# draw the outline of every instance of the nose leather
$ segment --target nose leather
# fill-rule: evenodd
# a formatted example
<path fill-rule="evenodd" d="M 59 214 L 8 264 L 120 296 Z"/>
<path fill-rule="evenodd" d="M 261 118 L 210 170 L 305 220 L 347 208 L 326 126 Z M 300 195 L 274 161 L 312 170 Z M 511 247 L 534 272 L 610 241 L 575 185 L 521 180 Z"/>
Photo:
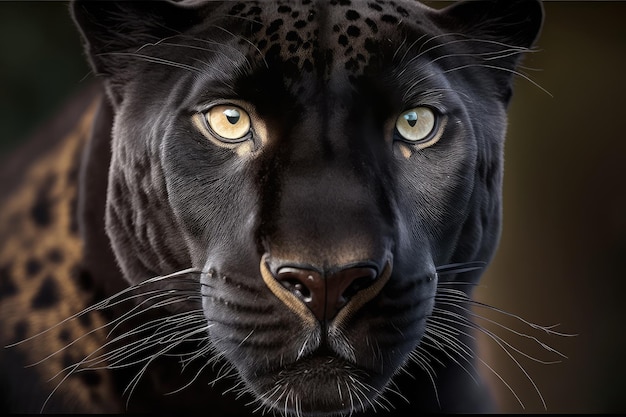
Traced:
<path fill-rule="evenodd" d="M 291 284 L 301 284 L 297 289 L 285 284 L 286 278 L 280 281 L 275 277 L 282 268 L 271 269 L 269 256 L 265 254 L 261 259 L 260 270 L 265 284 L 284 305 L 300 317 L 306 326 L 314 326 L 322 320 L 332 317 L 333 326 L 342 326 L 357 311 L 376 296 L 380 292 L 391 277 L 392 266 L 391 259 L 386 262 L 382 271 L 370 285 L 360 289 L 358 285 L 353 285 L 359 280 L 343 277 L 340 273 L 340 281 L 344 281 L 343 285 L 336 284 L 333 294 L 341 294 L 348 304 L 343 304 L 341 297 L 335 298 L 336 302 L 334 306 L 336 313 L 335 317 L 327 312 L 325 306 L 322 314 L 319 304 L 315 307 L 311 304 L 312 300 L 307 300 L 306 291 L 302 294 L 302 289 L 310 290 L 298 280 L 292 280 Z M 295 267 L 296 271 L 316 271 L 320 274 L 319 269 Z M 328 295 L 325 291 L 322 305 L 327 306 Z M 345 286 L 346 281 L 354 284 L 348 285 L 342 292 L 341 287 Z M 302 273 L 298 272 L 297 276 L 291 278 L 302 277 Z M 334 271 L 342 271 L 348 268 L 334 269 Z M 355 270 L 349 272 L 347 276 L 353 275 Z M 288 266 L 283 263 L 283 268 Z M 323 277 L 322 273 L 317 278 Z M 332 272 L 329 276 L 333 278 Z M 313 281 L 317 277 L 313 276 Z M 308 280 L 308 274 L 305 278 Z M 317 313 L 313 312 L 315 308 Z"/>
<path fill-rule="evenodd" d="M 279 283 L 303 302 L 311 311 L 318 321 L 322 322 L 331 321 L 353 296 L 374 284 L 378 276 L 377 270 L 370 266 L 352 266 L 340 269 L 335 272 L 324 274 L 312 269 L 285 266 L 278 269 L 275 278 Z"/>

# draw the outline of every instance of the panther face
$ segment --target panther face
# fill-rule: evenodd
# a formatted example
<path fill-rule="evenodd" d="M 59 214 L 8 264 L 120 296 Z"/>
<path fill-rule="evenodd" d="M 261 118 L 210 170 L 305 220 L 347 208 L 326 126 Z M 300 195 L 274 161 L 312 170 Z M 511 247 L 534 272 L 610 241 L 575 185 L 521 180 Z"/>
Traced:
<path fill-rule="evenodd" d="M 203 311 L 194 335 L 205 334 L 213 354 L 235 368 L 245 387 L 263 406 L 295 414 L 320 415 L 355 412 L 376 404 L 381 393 L 414 353 L 445 345 L 443 333 L 429 330 L 439 317 L 452 317 L 460 311 L 438 298 L 447 291 L 470 292 L 468 284 L 478 281 L 479 271 L 460 272 L 451 265 L 490 261 L 499 236 L 502 151 L 512 72 L 519 57 L 536 37 L 541 23 L 541 6 L 535 1 L 467 2 L 439 11 L 408 1 L 332 1 L 210 2 L 202 4 L 77 2 L 73 8 L 95 71 L 103 77 L 115 113 L 106 212 L 107 233 L 126 279 L 133 284 L 193 267 L 192 296 L 168 306 L 174 313 Z M 164 279 L 156 285 L 175 292 L 177 283 Z"/>

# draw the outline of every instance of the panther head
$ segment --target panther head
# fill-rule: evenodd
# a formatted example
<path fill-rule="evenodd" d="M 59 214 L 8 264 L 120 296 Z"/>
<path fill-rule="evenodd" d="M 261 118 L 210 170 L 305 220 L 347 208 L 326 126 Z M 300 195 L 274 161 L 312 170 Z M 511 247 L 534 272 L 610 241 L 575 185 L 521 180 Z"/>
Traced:
<path fill-rule="evenodd" d="M 202 329 L 215 354 L 235 368 L 245 387 L 264 406 L 292 413 L 320 415 L 357 411 L 373 404 L 416 350 L 425 352 L 439 344 L 431 328 L 437 317 L 450 318 L 450 329 L 463 312 L 438 298 L 453 291 L 469 294 L 481 271 L 450 266 L 490 261 L 498 242 L 501 212 L 502 153 L 513 74 L 520 57 L 535 40 L 543 19 L 541 5 L 535 0 L 466 2 L 435 11 L 415 1 L 302 1 L 188 2 L 76 2 L 73 8 L 93 69 L 103 80 L 115 116 L 111 136 L 112 151 L 106 208 L 106 230 L 124 277 L 132 284 L 195 267 L 196 296 L 171 304 L 172 311 L 203 311 Z M 174 288 L 166 278 L 159 285 Z"/>

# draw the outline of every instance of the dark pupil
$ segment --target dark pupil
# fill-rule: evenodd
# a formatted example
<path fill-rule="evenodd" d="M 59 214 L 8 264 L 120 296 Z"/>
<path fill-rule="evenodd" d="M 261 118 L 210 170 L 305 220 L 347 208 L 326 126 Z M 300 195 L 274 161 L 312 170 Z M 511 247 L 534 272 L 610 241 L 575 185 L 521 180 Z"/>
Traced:
<path fill-rule="evenodd" d="M 225 110 L 223 114 L 225 115 L 229 123 L 233 124 L 233 125 L 237 124 L 240 119 L 240 113 L 235 109 L 227 109 L 229 110 Z"/>
<path fill-rule="evenodd" d="M 406 114 L 405 113 L 404 117 L 409 125 L 410 127 L 414 127 L 416 125 L 418 117 L 416 112 L 411 112 Z"/>

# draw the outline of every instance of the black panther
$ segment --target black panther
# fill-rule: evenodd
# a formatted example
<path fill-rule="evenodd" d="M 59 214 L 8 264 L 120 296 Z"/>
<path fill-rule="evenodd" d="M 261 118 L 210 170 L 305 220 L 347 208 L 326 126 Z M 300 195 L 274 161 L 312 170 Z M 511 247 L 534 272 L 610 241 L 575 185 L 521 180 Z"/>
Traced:
<path fill-rule="evenodd" d="M 493 412 L 490 395 L 477 370 L 470 307 L 472 289 L 497 248 L 501 222 L 503 150 L 507 109 L 519 60 L 532 46 L 542 26 L 542 5 L 536 0 L 466 1 L 436 11 L 413 0 L 329 1 L 120 2 L 76 1 L 70 7 L 96 78 L 19 157 L 19 169 L 7 177 L 0 218 L 0 303 L 3 352 L 0 403 L 6 411 L 103 412 L 136 411 L 204 411 L 216 416 L 271 412 L 290 416 L 383 415 L 422 411 Z"/>

